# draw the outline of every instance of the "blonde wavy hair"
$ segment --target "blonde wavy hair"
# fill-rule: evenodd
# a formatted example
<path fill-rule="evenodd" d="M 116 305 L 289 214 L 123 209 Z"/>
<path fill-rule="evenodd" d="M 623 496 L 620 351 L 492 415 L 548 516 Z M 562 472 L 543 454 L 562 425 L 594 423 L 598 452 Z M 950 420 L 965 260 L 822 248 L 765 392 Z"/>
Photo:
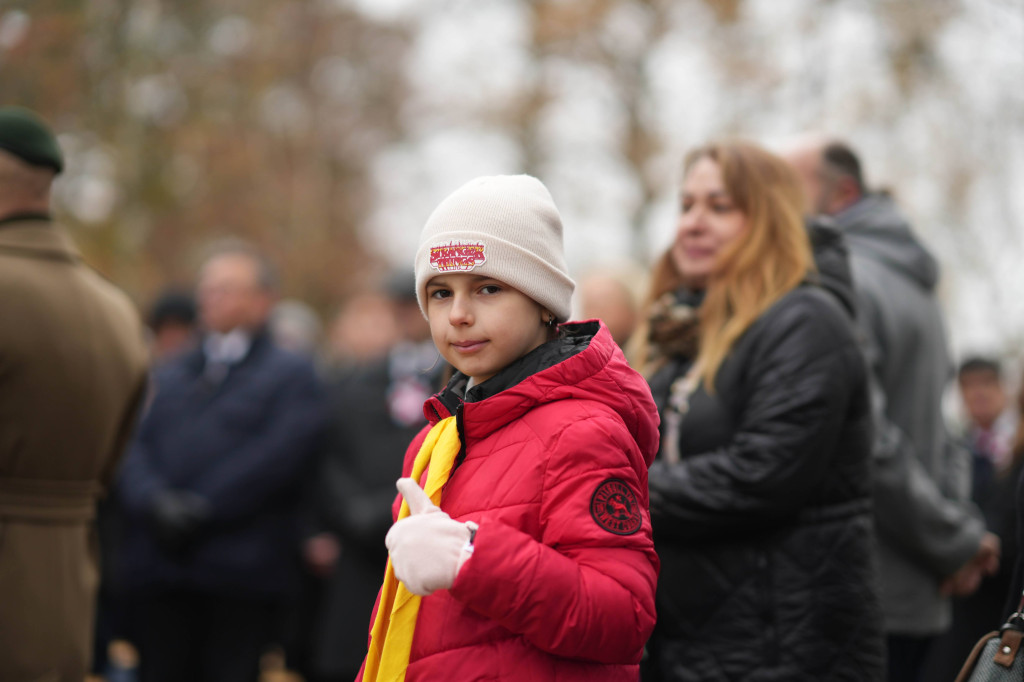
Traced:
<path fill-rule="evenodd" d="M 709 392 L 714 392 L 714 379 L 722 363 L 738 339 L 766 309 L 800 284 L 814 269 L 812 251 L 802 216 L 803 194 L 798 177 L 785 161 L 754 144 L 742 141 L 721 141 L 695 149 L 685 157 L 684 178 L 697 162 L 706 158 L 717 164 L 722 174 L 724 189 L 747 220 L 747 230 L 720 253 L 709 279 L 699 314 L 700 326 L 698 364 L 700 378 Z M 686 282 L 684 276 L 675 266 L 670 247 L 654 265 L 644 311 L 647 320 L 652 303 L 667 292 L 675 291 Z M 634 364 L 650 375 L 654 368 L 649 366 L 650 349 L 646 321 L 632 353 Z"/>

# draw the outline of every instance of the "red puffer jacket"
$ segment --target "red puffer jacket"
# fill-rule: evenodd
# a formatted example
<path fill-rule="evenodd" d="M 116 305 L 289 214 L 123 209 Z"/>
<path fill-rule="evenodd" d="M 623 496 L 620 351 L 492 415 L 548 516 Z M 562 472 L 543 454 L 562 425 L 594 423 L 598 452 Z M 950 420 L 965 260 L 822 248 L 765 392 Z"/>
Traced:
<path fill-rule="evenodd" d="M 406 678 L 408 682 L 493 680 L 554 681 L 636 681 L 642 649 L 655 623 L 654 599 L 658 569 L 649 520 L 647 470 L 658 447 L 658 415 L 645 380 L 629 367 L 606 328 L 595 321 L 562 325 L 560 338 L 530 353 L 488 381 L 471 389 L 465 403 L 457 397 L 467 378 L 457 373 L 447 388 L 427 402 L 425 410 L 432 424 L 455 413 L 464 450 L 443 493 L 441 508 L 455 520 L 478 522 L 474 556 L 460 570 L 453 588 L 436 592 L 422 600 Z M 411 443 L 403 468 L 407 476 L 427 429 Z"/>

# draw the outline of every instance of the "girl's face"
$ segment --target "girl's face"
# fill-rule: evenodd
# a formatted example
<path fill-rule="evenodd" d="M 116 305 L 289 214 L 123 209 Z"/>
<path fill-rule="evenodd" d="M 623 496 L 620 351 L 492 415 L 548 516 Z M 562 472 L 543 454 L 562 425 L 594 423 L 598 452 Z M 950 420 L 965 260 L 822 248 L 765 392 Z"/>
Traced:
<path fill-rule="evenodd" d="M 746 215 L 736 207 L 726 191 L 719 165 L 710 158 L 703 157 L 693 165 L 684 180 L 680 199 L 681 203 L 676 237 L 669 254 L 688 287 L 703 290 L 714 268 L 717 258 L 724 248 L 739 238 L 746 232 L 748 225 Z"/>
<path fill-rule="evenodd" d="M 445 273 L 432 278 L 426 285 L 427 311 L 433 342 L 444 358 L 459 371 L 473 378 L 475 383 L 482 383 L 512 362 L 546 342 L 549 334 L 543 323 L 550 315 L 536 302 L 517 290 L 495 279 L 469 273 Z"/>

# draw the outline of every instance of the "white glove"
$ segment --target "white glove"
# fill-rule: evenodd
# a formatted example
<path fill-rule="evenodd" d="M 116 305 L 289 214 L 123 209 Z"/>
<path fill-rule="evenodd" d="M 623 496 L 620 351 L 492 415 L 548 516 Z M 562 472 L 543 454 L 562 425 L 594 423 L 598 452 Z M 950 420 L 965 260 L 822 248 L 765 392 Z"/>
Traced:
<path fill-rule="evenodd" d="M 454 583 L 458 570 L 472 551 L 470 527 L 466 524 L 452 520 L 449 515 L 433 504 L 425 493 L 412 478 L 402 478 L 397 481 L 396 487 L 410 507 L 410 516 L 395 523 L 386 535 L 385 541 L 396 578 L 405 584 L 409 591 L 420 596 L 426 596 L 437 590 L 450 588 Z"/>

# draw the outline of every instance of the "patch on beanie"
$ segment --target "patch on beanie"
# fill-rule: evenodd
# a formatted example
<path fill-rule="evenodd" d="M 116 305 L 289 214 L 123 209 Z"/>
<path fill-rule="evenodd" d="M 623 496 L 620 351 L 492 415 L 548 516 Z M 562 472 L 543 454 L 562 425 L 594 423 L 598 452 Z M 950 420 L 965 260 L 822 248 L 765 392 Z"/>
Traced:
<path fill-rule="evenodd" d="M 617 535 L 630 535 L 639 531 L 642 523 L 642 517 L 637 497 L 625 482 L 620 479 L 612 478 L 606 480 L 599 485 L 592 496 L 591 505 L 591 515 L 601 528 Z"/>
<path fill-rule="evenodd" d="M 439 272 L 453 272 L 470 271 L 486 262 L 485 245 L 480 242 L 463 242 L 459 241 L 430 247 L 429 260 L 430 266 Z"/>

